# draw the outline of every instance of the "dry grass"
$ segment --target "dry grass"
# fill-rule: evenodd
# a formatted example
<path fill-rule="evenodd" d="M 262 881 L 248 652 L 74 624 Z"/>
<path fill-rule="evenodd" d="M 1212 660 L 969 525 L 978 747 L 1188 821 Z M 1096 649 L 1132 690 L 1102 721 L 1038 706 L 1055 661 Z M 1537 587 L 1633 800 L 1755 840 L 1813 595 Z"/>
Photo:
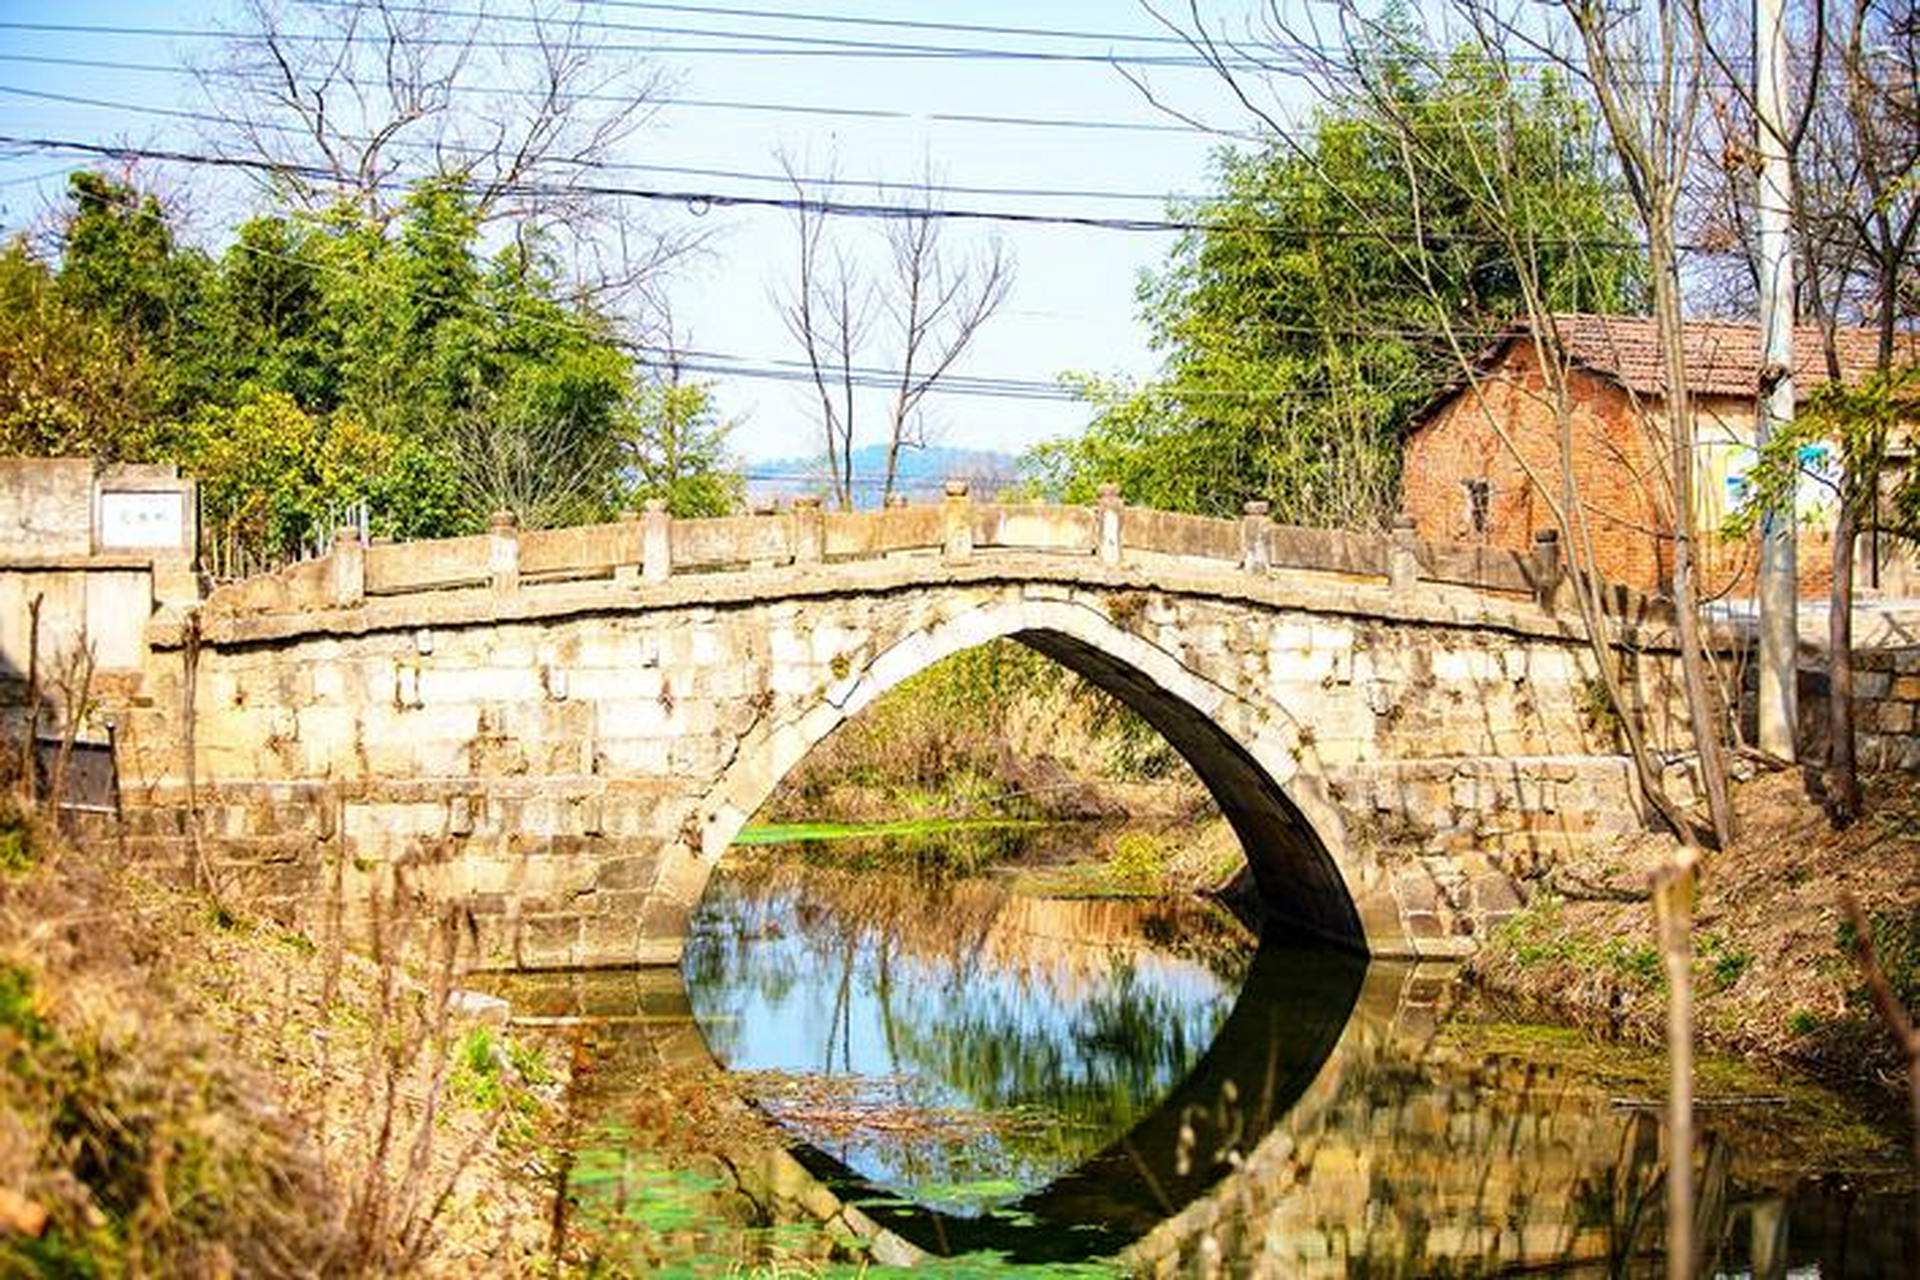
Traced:
<path fill-rule="evenodd" d="M 1848 952 L 1851 936 L 1840 905 L 1843 892 L 1855 895 L 1874 924 L 1876 942 L 1904 999 L 1911 1005 L 1920 949 L 1920 779 L 1894 774 L 1872 780 L 1868 816 L 1846 831 L 1834 831 L 1793 772 L 1757 777 L 1737 793 L 1742 833 L 1732 848 L 1705 857 L 1695 911 L 1694 966 L 1699 1030 L 1705 1040 L 1724 1049 L 1797 1061 L 1828 1078 L 1904 1085 L 1904 1063 L 1874 1014 Z M 1538 892 L 1528 910 L 1496 932 L 1470 966 L 1473 976 L 1488 988 L 1570 1014 L 1585 1023 L 1647 1042 L 1660 1040 L 1664 993 L 1651 909 L 1646 901 L 1619 901 L 1644 890 L 1650 873 L 1671 855 L 1667 839 L 1642 833 L 1611 849 L 1564 863 Z"/>
<path fill-rule="evenodd" d="M 455 1021 L 447 997 L 458 969 L 452 930 L 441 939 L 441 963 L 419 975 L 223 911 L 208 899 L 147 882 L 96 852 L 69 847 L 37 819 L 0 819 L 22 850 L 0 881 L 0 1188 L 0 1275 L 274 1275 L 515 1274 L 541 1249 L 545 1191 L 526 1168 L 546 1103 L 503 1053 L 475 1076 L 472 1032 Z"/>

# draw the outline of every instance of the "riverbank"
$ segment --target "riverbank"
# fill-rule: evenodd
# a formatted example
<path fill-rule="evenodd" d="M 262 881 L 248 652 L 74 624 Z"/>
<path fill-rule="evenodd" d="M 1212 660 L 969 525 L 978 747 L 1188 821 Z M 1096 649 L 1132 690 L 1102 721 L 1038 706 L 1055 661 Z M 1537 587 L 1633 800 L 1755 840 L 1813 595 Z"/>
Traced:
<path fill-rule="evenodd" d="M 1835 832 L 1806 793 L 1797 771 L 1759 775 L 1736 792 L 1740 836 L 1730 849 L 1705 854 L 1695 908 L 1694 963 L 1698 1038 L 1725 1051 L 1790 1062 L 1834 1083 L 1905 1091 L 1905 1061 L 1878 1020 L 1849 954 L 1853 932 L 1841 914 L 1841 895 L 1852 894 L 1869 918 L 1880 959 L 1896 994 L 1910 1010 L 1920 1003 L 1920 778 L 1887 774 L 1871 781 L 1869 813 L 1849 830 Z M 1565 860 L 1540 884 L 1527 909 L 1491 934 L 1467 967 L 1472 982 L 1532 1014 L 1573 1021 L 1631 1041 L 1656 1044 L 1664 1035 L 1665 987 L 1646 887 L 1650 873 L 1673 854 L 1671 838 L 1643 832 L 1602 851 Z"/>
<path fill-rule="evenodd" d="M 1117 700 L 1056 663 L 1010 640 L 997 640 L 949 658 L 888 691 L 809 753 L 756 816 L 767 823 L 1001 819 L 1083 821 L 1133 818 L 1174 822 L 1218 812 L 1205 786 L 1157 732 Z"/>
<path fill-rule="evenodd" d="M 540 1154 L 558 1107 L 559 1074 L 536 1046 L 512 1040 L 489 1019 L 505 1012 L 426 974 L 381 964 L 222 907 L 208 895 L 167 887 L 113 863 L 110 841 L 86 852 L 55 836 L 42 820 L 0 817 L 0 1275 L 317 1275 L 522 1273 L 544 1253 L 551 1198 Z"/>

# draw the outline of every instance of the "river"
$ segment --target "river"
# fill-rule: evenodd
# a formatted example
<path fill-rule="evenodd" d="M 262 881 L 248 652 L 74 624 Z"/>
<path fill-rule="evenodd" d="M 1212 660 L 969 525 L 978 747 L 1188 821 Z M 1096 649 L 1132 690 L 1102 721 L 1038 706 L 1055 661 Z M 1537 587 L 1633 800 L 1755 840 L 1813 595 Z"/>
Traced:
<path fill-rule="evenodd" d="M 976 865 L 981 832 L 891 832 L 858 841 L 734 849 L 700 905 L 683 970 L 515 977 L 500 984 L 523 1018 L 575 1024 L 570 1140 L 559 1162 L 556 1224 L 572 1252 L 616 1271 L 820 1268 L 863 1259 L 949 1267 L 1283 1275 L 1481 1273 L 1522 1269 L 1583 1276 L 1659 1273 L 1663 1169 L 1657 1054 L 1506 1019 L 1468 998 L 1451 968 L 1369 961 L 1301 939 L 1257 935 L 1218 907 L 1191 899 L 1036 896 L 1007 874 L 953 875 L 952 864 Z M 1700 1199 L 1712 1273 L 1793 1276 L 1902 1275 L 1913 1244 L 1900 1134 L 1851 1101 L 1775 1074 L 1708 1059 L 1700 1072 Z M 1012 828 L 990 836 L 1000 866 L 1022 866 L 1082 843 L 1074 831 Z"/>

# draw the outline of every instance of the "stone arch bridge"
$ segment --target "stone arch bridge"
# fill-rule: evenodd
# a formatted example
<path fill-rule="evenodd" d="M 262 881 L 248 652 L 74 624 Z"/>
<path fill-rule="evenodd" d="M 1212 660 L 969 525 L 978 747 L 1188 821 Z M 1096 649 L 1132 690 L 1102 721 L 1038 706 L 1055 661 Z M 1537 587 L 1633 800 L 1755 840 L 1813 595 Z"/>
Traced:
<path fill-rule="evenodd" d="M 657 508 L 614 524 L 533 533 L 499 518 L 485 535 L 370 546 L 348 531 L 327 556 L 217 590 L 196 608 L 161 614 L 150 627 L 141 695 L 119 725 L 121 780 L 131 842 L 153 858 L 201 859 L 236 897 L 314 924 L 330 903 L 362 904 L 397 872 L 419 899 L 463 908 L 490 967 L 563 967 L 674 961 L 707 876 L 742 824 L 811 747 L 891 685 L 949 655 L 999 636 L 1024 642 L 1114 693 L 1158 728 L 1206 781 L 1241 839 L 1267 911 L 1294 926 L 1380 955 L 1455 955 L 1516 902 L 1517 885 L 1560 851 L 1640 824 L 1628 765 L 1594 725 L 1591 653 L 1577 620 L 1557 606 L 1560 569 L 1550 543 L 1528 555 L 1277 526 L 1257 507 L 1237 521 L 1127 508 L 1109 493 L 1091 508 L 978 504 L 956 483 L 942 502 L 869 513 L 828 513 L 806 500 L 775 514 L 677 522 Z M 1621 595 L 1620 657 L 1660 746 L 1686 747 L 1670 631 L 1647 603 Z"/>

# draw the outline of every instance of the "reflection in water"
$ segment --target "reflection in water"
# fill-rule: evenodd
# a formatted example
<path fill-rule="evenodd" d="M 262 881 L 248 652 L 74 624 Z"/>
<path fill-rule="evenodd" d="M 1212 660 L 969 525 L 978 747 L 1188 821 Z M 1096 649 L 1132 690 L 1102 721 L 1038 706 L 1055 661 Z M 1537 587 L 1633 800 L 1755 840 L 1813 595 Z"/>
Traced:
<path fill-rule="evenodd" d="M 936 888 L 869 869 L 845 876 L 735 859 L 715 882 L 685 968 L 686 993 L 664 972 L 628 992 L 626 975 L 526 976 L 507 988 L 518 1012 L 600 1015 L 593 1064 L 571 1094 L 581 1133 L 615 1131 L 656 1094 L 647 1072 L 679 1069 L 703 1051 L 688 1016 L 724 1065 L 761 1071 L 740 1080 L 798 1136 L 784 1167 L 742 1147 L 718 1152 L 737 1180 L 718 1192 L 696 1245 L 655 1238 L 649 1265 L 680 1257 L 725 1270 L 777 1246 L 716 1243 L 746 1198 L 762 1224 L 856 1222 L 934 1254 L 992 1249 L 1016 1263 L 1113 1256 L 1135 1271 L 1262 1276 L 1431 1275 L 1526 1271 L 1581 1276 L 1659 1275 L 1666 1154 L 1658 1117 L 1659 1065 L 1638 1049 L 1598 1046 L 1567 1030 L 1502 1025 L 1461 1013 L 1454 971 L 1375 962 L 1267 938 L 1249 958 L 1246 938 L 1211 914 L 1163 904 L 1034 902 L 968 883 Z M 1911 1211 L 1900 1143 L 1831 1095 L 1775 1078 L 1717 1088 L 1751 1101 L 1702 1108 L 1699 1170 L 1706 1275 L 1908 1276 Z M 561 1192 L 631 1204 L 644 1186 L 625 1176 Z"/>
<path fill-rule="evenodd" d="M 1234 1005 L 1253 946 L 1229 919 L 1201 906 L 1167 903 L 1024 899 L 988 882 L 886 884 L 871 874 L 761 868 L 715 879 L 696 917 L 686 963 L 694 1013 L 717 1059 L 753 1076 L 760 1103 L 813 1149 L 858 1177 L 928 1207 L 967 1217 L 1019 1199 L 1079 1167 L 1138 1124 L 1190 1073 Z"/>

